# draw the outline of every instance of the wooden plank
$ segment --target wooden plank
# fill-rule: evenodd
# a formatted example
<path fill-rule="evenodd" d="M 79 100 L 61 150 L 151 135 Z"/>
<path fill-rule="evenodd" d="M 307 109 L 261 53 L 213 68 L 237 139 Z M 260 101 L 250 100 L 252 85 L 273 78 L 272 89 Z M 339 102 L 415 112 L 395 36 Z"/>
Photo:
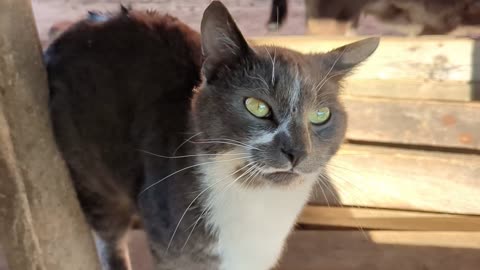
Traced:
<path fill-rule="evenodd" d="M 385 97 L 404 97 L 447 100 L 468 101 L 478 97 L 479 89 L 477 83 L 480 79 L 480 57 L 476 57 L 479 53 L 480 46 L 478 42 L 468 39 L 455 39 L 443 37 L 393 38 L 383 37 L 377 50 L 353 75 L 349 77 L 348 81 L 360 81 L 355 86 L 364 82 L 368 84 L 373 82 L 381 87 L 373 87 L 368 93 L 350 86 L 347 91 L 356 95 L 369 95 Z M 310 36 L 294 37 L 260 37 L 251 39 L 252 43 L 261 45 L 272 44 L 282 46 L 305 53 L 324 52 L 359 39 L 360 38 L 338 37 L 331 38 Z M 404 81 L 404 88 L 400 87 Z"/>
<path fill-rule="evenodd" d="M 48 105 L 48 88 L 30 0 L 5 0 L 0 2 L 0 232 L 0 238 L 11 270 L 68 270 L 100 269 L 90 230 L 81 211 L 64 162 L 56 147 L 49 120 Z"/>
<path fill-rule="evenodd" d="M 361 232 L 357 231 L 298 231 L 293 234 L 288 243 L 279 270 L 399 270 L 450 270 L 454 269 L 469 270 L 477 269 L 480 262 L 480 232 L 446 232 L 370 231 Z M 133 269 L 140 270 L 149 270 L 153 269 L 144 232 L 134 232 L 130 238 Z M 454 264 L 459 268 L 449 268 Z"/>
<path fill-rule="evenodd" d="M 344 145 L 328 166 L 328 170 L 331 180 L 317 187 L 312 203 L 326 205 L 339 205 L 335 197 L 344 205 L 414 210 L 464 214 L 480 214 L 480 155 L 458 154 L 367 146 L 353 145 Z M 323 199 L 325 194 L 327 200 Z"/>
<path fill-rule="evenodd" d="M 456 269 L 467 270 L 477 270 L 480 263 L 480 232 L 417 232 L 375 231 L 366 232 L 354 231 L 300 231 L 294 233 L 287 246 L 285 254 L 277 270 L 318 270 L 322 269 L 335 270 L 450 270 Z"/>
<path fill-rule="evenodd" d="M 476 81 L 480 80 L 480 74 L 471 73 L 480 67 L 480 59 L 473 58 L 475 50 L 480 46 L 476 41 L 468 39 L 454 39 L 446 37 L 389 38 L 383 37 L 377 50 L 370 58 L 352 77 L 356 79 L 380 79 L 385 80 L 390 79 L 413 80 L 411 79 L 446 81 Z M 362 38 L 336 37 L 294 36 L 277 36 L 275 37 L 260 37 L 250 39 L 255 44 L 275 44 L 305 53 L 324 52 Z"/>
<path fill-rule="evenodd" d="M 397 230 L 420 231 L 480 231 L 480 216 L 474 216 L 456 215 L 446 214 L 430 213 L 407 211 L 376 209 L 371 209 L 347 207 L 306 206 L 299 219 L 299 223 L 306 225 L 343 227 L 382 230 Z"/>
<path fill-rule="evenodd" d="M 382 97 L 398 99 L 433 100 L 464 101 L 469 101 L 477 99 L 480 86 L 479 82 L 438 81 L 398 80 L 394 79 L 384 80 L 356 80 L 346 79 L 341 93 L 354 96 L 375 97 Z"/>
<path fill-rule="evenodd" d="M 348 139 L 363 141 L 419 145 L 445 147 L 463 148 L 480 150 L 480 103 L 462 103 L 404 100 L 395 100 L 375 98 L 364 98 L 348 96 L 343 96 L 342 98 L 349 114 L 349 125 L 347 135 Z"/>
<path fill-rule="evenodd" d="M 1 245 L 1 242 L 0 245 L 0 270 L 8 270 L 6 261 L 5 254 Z"/>

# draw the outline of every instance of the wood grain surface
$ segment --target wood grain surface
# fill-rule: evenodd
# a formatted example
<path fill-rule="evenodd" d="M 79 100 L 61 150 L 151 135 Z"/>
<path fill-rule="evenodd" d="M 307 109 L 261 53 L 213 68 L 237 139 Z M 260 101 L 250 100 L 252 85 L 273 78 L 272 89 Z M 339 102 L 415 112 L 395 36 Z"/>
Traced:
<path fill-rule="evenodd" d="M 344 95 L 343 100 L 349 116 L 347 138 L 353 140 L 375 142 L 441 147 L 462 148 L 480 150 L 480 103 L 473 102 L 469 103 L 462 103 L 407 100 L 398 100 L 375 98 L 363 98 Z"/>
<path fill-rule="evenodd" d="M 368 230 L 398 230 L 421 231 L 473 231 L 480 232 L 480 216 L 470 216 L 420 212 L 378 209 L 371 209 L 351 207 L 336 207 L 314 206 L 307 206 L 304 210 L 299 219 L 299 224 L 318 226 L 326 226 L 344 228 L 360 228 Z"/>
<path fill-rule="evenodd" d="M 448 100 L 467 101 L 478 98 L 479 89 L 477 83 L 480 77 L 480 60 L 478 56 L 480 45 L 476 40 L 440 37 L 399 38 L 395 37 L 382 37 L 378 50 L 365 63 L 350 76 L 346 85 L 348 93 L 358 95 L 366 95 L 386 97 L 416 98 L 438 100 Z M 305 53 L 324 52 L 360 39 L 360 37 L 289 36 L 287 37 L 260 37 L 250 39 L 255 44 L 273 44 L 285 47 Z M 368 91 L 362 90 L 370 86 L 372 87 Z"/>
<path fill-rule="evenodd" d="M 467 214 L 480 214 L 480 155 L 446 153 L 442 152 L 411 150 L 371 146 L 351 145 L 345 145 L 333 159 L 328 169 L 331 176 L 330 182 L 324 181 L 323 192 L 318 185 L 312 201 L 324 205 L 338 205 L 338 201 L 345 205 L 400 209 Z"/>
<path fill-rule="evenodd" d="M 477 270 L 480 263 L 480 233 L 464 232 L 419 232 L 397 231 L 371 231 L 363 232 L 358 231 L 301 231 L 294 233 L 289 242 L 283 259 L 278 270 Z"/>

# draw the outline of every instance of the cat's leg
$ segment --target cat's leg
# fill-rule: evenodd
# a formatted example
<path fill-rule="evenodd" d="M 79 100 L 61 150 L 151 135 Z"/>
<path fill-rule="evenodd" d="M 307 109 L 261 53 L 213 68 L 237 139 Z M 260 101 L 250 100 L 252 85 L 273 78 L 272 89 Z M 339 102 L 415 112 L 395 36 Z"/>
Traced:
<path fill-rule="evenodd" d="M 128 233 L 130 229 L 132 221 L 132 214 L 126 209 L 122 209 L 117 206 L 102 205 L 101 207 L 97 207 L 94 212 L 93 215 L 87 216 L 90 223 L 94 231 L 95 241 L 103 270 L 131 270 L 130 261 L 128 250 L 127 241 Z"/>
<path fill-rule="evenodd" d="M 128 247 L 126 241 L 126 235 L 119 239 L 115 238 L 111 239 L 102 237 L 98 233 L 94 233 L 95 238 L 95 242 L 103 270 L 131 270 L 131 265 L 129 256 Z"/>
<path fill-rule="evenodd" d="M 128 253 L 127 240 L 128 233 L 132 225 L 134 214 L 130 199 L 119 192 L 117 193 L 113 187 L 109 193 L 97 192 L 92 189 L 92 185 L 89 185 L 89 190 L 77 187 L 77 192 L 79 200 L 88 222 L 93 230 L 96 244 L 103 270 L 131 270 L 130 261 Z"/>
<path fill-rule="evenodd" d="M 96 170 L 91 171 L 77 169 L 70 167 L 71 176 L 76 190 L 79 201 L 86 218 L 94 233 L 95 241 L 103 270 L 131 270 L 127 244 L 127 235 L 133 223 L 136 210 L 133 200 L 126 192 L 124 187 L 120 185 L 121 181 L 111 176 L 108 170 L 103 168 L 99 161 L 96 165 Z"/>

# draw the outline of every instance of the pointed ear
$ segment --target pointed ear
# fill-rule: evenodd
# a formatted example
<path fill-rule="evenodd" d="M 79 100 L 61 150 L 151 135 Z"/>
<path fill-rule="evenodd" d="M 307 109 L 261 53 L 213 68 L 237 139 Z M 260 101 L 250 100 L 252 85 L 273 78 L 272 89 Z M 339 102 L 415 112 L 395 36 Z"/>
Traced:
<path fill-rule="evenodd" d="M 201 24 L 201 29 L 202 51 L 205 58 L 203 66 L 203 72 L 208 81 L 218 72 L 220 68 L 230 65 L 237 62 L 248 54 L 251 50 L 248 45 L 227 9 L 220 1 L 213 1 L 204 12 Z"/>
<path fill-rule="evenodd" d="M 376 50 L 379 44 L 380 39 L 377 37 L 374 37 L 365 39 L 340 47 L 329 52 L 324 54 L 317 55 L 317 59 L 314 61 L 322 61 L 322 64 L 327 66 L 328 70 L 330 70 L 330 74 L 335 76 L 340 79 L 350 72 L 352 69 L 365 60 Z"/>

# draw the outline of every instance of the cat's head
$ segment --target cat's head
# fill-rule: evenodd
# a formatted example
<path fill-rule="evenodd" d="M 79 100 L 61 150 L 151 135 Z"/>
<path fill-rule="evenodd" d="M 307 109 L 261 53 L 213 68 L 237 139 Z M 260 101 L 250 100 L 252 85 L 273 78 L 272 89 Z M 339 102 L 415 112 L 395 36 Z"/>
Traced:
<path fill-rule="evenodd" d="M 318 177 L 329 160 L 335 153 L 344 139 L 347 119 L 346 114 L 338 99 L 338 94 L 342 78 L 356 66 L 374 52 L 378 44 L 378 38 L 370 38 L 345 46 L 324 54 L 314 54 L 306 55 L 278 47 L 249 46 L 225 7 L 220 2 L 214 1 L 205 11 L 201 27 L 203 53 L 205 58 L 202 70 L 204 81 L 195 94 L 192 104 L 192 117 L 195 128 L 198 133 L 192 141 L 197 143 L 201 153 L 218 154 L 210 157 L 211 164 L 215 163 L 216 168 L 236 176 L 239 183 L 250 181 L 255 173 L 255 184 L 289 185 L 303 179 Z"/>

